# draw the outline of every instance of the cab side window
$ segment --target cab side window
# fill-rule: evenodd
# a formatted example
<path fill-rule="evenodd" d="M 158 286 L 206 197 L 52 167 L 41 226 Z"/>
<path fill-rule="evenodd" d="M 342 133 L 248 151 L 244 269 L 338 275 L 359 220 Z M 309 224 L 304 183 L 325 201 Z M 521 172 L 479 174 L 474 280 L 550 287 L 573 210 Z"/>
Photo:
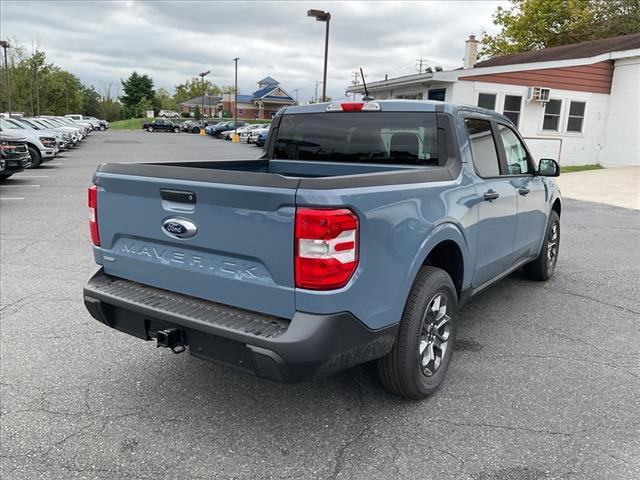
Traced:
<path fill-rule="evenodd" d="M 490 122 L 486 120 L 467 118 L 465 122 L 470 144 L 471 153 L 475 169 L 479 176 L 485 178 L 497 177 L 500 175 L 498 155 L 494 139 Z"/>
<path fill-rule="evenodd" d="M 499 134 L 504 150 L 507 167 L 506 175 L 519 175 L 530 174 L 529 159 L 528 153 L 519 138 L 511 128 L 503 125 L 498 125 Z"/>

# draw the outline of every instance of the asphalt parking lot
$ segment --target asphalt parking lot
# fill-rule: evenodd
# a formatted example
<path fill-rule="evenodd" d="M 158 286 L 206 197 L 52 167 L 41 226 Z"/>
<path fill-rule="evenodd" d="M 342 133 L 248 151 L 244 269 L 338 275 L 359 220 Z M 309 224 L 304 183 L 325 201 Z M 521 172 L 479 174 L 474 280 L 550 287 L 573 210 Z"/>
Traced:
<path fill-rule="evenodd" d="M 3 479 L 136 478 L 237 479 L 314 478 L 527 480 L 542 479 L 640 479 L 640 211 L 571 200 L 563 202 L 561 254 L 553 280 L 537 284 L 516 273 L 469 303 L 463 311 L 457 348 L 443 388 L 425 402 L 409 402 L 386 394 L 369 365 L 312 383 L 297 385 L 276 384 L 169 351 L 112 330 L 90 318 L 82 303 L 82 286 L 93 266 L 89 237 L 86 189 L 98 163 L 113 161 L 161 161 L 258 157 L 260 149 L 192 135 L 110 131 L 91 135 L 80 150 L 65 153 L 40 169 L 23 172 L 0 185 L 1 298 L 0 475 Z"/>

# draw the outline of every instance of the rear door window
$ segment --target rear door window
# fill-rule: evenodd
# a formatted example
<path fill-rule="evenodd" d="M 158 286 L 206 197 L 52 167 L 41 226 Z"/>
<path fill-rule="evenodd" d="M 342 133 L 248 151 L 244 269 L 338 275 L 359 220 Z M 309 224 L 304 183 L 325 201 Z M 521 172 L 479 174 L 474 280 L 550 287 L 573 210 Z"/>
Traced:
<path fill-rule="evenodd" d="M 283 116 L 278 129 L 274 149 L 274 159 L 303 160 L 358 163 L 387 163 L 391 164 L 436 166 L 440 164 L 437 137 L 437 128 L 435 114 L 427 112 L 331 112 L 327 113 L 292 114 Z"/>
<path fill-rule="evenodd" d="M 499 159 L 493 134 L 490 122 L 486 120 L 467 118 L 465 122 L 469 140 L 472 157 L 475 169 L 479 176 L 485 178 L 497 177 L 500 175 L 499 164 Z"/>

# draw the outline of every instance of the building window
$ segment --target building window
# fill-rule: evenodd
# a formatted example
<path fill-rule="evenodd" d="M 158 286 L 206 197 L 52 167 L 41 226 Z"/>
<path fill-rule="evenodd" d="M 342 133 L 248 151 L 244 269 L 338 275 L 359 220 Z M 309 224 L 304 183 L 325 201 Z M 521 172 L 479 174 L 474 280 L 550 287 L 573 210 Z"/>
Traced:
<path fill-rule="evenodd" d="M 522 98 L 521 96 L 505 95 L 503 114 L 512 121 L 514 125 L 519 126 L 519 119 L 521 111 L 521 104 Z"/>
<path fill-rule="evenodd" d="M 397 94 L 396 99 L 403 99 L 418 100 L 422 100 L 423 96 L 422 92 L 417 94 L 410 94 L 398 95 Z"/>
<path fill-rule="evenodd" d="M 579 101 L 571 101 L 570 104 L 568 120 L 567 125 L 567 132 L 571 132 L 580 133 L 582 132 L 585 110 L 586 103 Z"/>
<path fill-rule="evenodd" d="M 239 115 L 243 115 L 244 113 L 244 109 L 242 108 L 238 108 L 238 111 L 237 111 Z"/>
<path fill-rule="evenodd" d="M 496 94 L 480 93 L 478 97 L 478 107 L 485 108 L 491 110 L 495 110 L 496 98 Z"/>
<path fill-rule="evenodd" d="M 543 130 L 558 131 L 559 127 L 562 102 L 561 100 L 553 99 L 548 101 L 545 106 L 543 124 Z"/>
<path fill-rule="evenodd" d="M 428 99 L 430 100 L 441 101 L 445 101 L 446 92 L 446 88 L 440 88 L 438 89 L 432 89 L 428 91 Z"/>

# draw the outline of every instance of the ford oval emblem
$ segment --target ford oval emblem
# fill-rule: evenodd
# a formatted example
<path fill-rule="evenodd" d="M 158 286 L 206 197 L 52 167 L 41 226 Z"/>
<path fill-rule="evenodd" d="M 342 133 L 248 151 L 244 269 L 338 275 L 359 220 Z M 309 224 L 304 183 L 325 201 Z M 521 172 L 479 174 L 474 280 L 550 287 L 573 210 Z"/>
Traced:
<path fill-rule="evenodd" d="M 174 238 L 184 239 L 193 237 L 197 233 L 197 228 L 195 224 L 186 218 L 168 218 L 163 221 L 162 226 L 164 233 Z"/>

